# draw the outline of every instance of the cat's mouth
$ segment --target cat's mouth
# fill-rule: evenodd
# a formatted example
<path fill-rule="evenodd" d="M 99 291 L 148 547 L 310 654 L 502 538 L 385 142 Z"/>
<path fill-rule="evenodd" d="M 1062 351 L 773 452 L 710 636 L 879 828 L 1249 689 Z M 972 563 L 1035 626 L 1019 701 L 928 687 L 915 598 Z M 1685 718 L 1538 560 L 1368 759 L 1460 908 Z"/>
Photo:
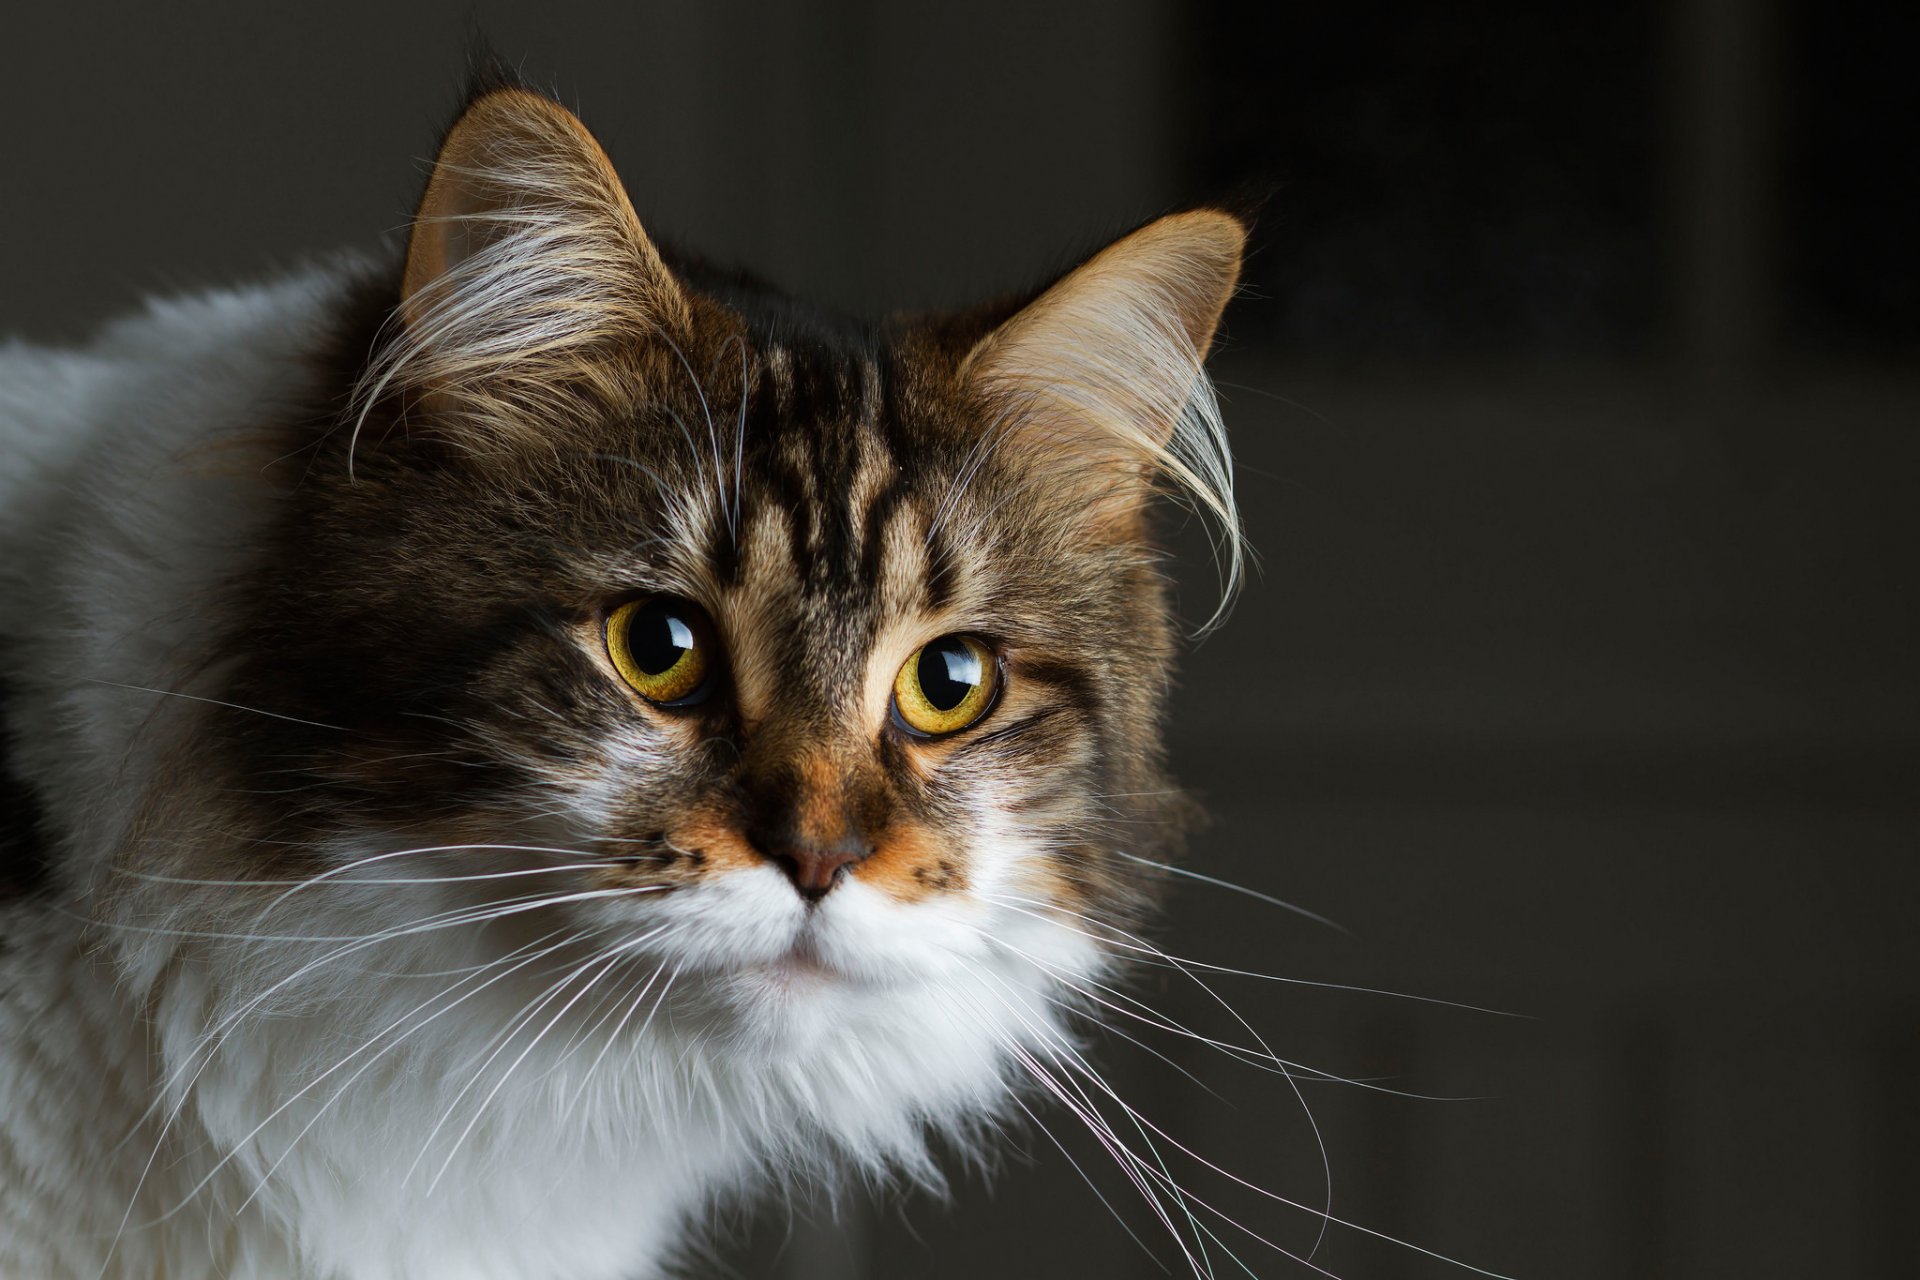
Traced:
<path fill-rule="evenodd" d="M 803 931 L 789 948 L 777 956 L 750 966 L 748 972 L 774 990 L 792 993 L 826 989 L 876 989 L 894 984 L 878 981 L 872 973 L 853 969 L 828 957 L 809 932 Z"/>
<path fill-rule="evenodd" d="M 854 981 L 854 976 L 841 967 L 830 962 L 823 954 L 811 929 L 803 928 L 786 950 L 774 958 L 755 965 L 754 969 L 778 985 L 800 987 Z"/>

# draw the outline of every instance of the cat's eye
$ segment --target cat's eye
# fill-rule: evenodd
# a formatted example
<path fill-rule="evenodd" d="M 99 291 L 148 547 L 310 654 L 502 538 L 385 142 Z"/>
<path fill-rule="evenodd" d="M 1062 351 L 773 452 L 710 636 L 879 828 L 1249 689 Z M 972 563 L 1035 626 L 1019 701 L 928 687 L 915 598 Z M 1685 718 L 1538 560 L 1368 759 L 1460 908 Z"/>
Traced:
<path fill-rule="evenodd" d="M 608 656 L 621 676 L 632 688 L 653 703 L 670 707 L 685 707 L 704 701 L 713 689 L 718 668 L 718 648 L 712 625 L 703 610 L 687 601 L 667 596 L 630 601 L 615 608 L 605 620 L 605 639 Z"/>
<path fill-rule="evenodd" d="M 929 642 L 914 653 L 900 669 L 894 680 L 893 712 L 898 723 L 916 736 L 933 737 L 959 732 L 980 720 L 993 705 L 999 683 L 998 665 L 992 650 L 981 640 L 968 634 L 951 634 Z"/>

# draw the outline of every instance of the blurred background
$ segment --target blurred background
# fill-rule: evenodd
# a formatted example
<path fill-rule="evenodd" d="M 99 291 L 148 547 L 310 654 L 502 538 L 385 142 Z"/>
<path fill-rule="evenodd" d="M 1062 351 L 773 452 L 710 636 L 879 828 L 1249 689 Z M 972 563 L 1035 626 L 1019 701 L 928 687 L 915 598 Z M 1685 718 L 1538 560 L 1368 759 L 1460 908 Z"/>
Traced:
<path fill-rule="evenodd" d="M 1920 866 L 1920 615 L 1914 597 L 1920 411 L 1914 7 L 1859 0 L 1501 0 L 1465 5 L 1138 0 L 774 5 L 332 3 L 300 12 L 235 1 L 143 7 L 11 6 L 0 207 L 0 331 L 70 339 L 147 293 L 257 276 L 339 245 L 369 247 L 402 227 L 458 88 L 471 27 L 580 110 L 610 149 L 655 232 L 849 310 L 938 305 L 1029 282 L 1149 215 L 1225 192 L 1266 193 L 1248 284 L 1217 360 L 1259 570 L 1227 627 L 1189 655 L 1173 721 L 1177 768 L 1215 815 L 1187 865 L 1332 918 L 1339 930 L 1208 883 L 1184 883 L 1157 938 L 1173 955 L 1335 988 L 1215 973 L 1143 972 L 1133 992 L 1202 1035 L 1304 1064 L 1293 1081 L 1204 1044 L 1127 1021 L 1095 1051 L 1191 1192 L 1217 1274 L 1308 1275 L 1391 1278 L 1470 1275 L 1420 1249 L 1510 1277 L 1909 1276 L 1920 1183 Z M 1185 1265 L 1164 1228 L 1065 1108 L 1014 1132 L 990 1177 L 956 1164 L 954 1199 L 847 1191 L 835 1213 L 808 1201 L 721 1213 L 695 1275 L 762 1277 L 1152 1277 Z M 1183 606 L 1198 621 L 1215 603 L 1204 539 L 1184 531 Z M 1500 1016 L 1352 990 L 1368 987 L 1520 1014 Z"/>

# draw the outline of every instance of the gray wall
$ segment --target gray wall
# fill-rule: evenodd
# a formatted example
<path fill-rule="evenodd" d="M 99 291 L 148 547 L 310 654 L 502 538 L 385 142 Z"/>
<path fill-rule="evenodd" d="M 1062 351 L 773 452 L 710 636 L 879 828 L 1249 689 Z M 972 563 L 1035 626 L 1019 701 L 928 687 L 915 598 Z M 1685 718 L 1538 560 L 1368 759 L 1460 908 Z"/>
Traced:
<path fill-rule="evenodd" d="M 135 10 L 81 5 L 22 9 L 7 18 L 17 65 L 4 86 L 9 138 L 4 261 L 9 324 L 68 331 L 146 291 L 244 274 L 400 228 L 460 87 L 466 49 L 476 27 L 509 60 L 578 109 L 604 138 L 650 227 L 722 260 L 739 260 L 806 295 L 850 308 L 955 302 L 1019 284 L 1108 234 L 1162 210 L 1176 194 L 1167 130 L 1172 21 L 1148 0 L 1037 6 L 1004 2 L 947 8 L 826 0 L 820 4 L 334 4 L 297 12 L 277 6 L 195 3 Z"/>

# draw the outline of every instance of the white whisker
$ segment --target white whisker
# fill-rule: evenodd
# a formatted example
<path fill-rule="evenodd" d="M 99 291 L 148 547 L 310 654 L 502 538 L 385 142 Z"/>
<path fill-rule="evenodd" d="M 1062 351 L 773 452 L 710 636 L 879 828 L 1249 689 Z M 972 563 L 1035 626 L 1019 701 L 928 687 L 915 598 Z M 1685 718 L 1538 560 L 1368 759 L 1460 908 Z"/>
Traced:
<path fill-rule="evenodd" d="M 1273 905 L 1352 937 L 1350 930 L 1336 922 L 1311 910 L 1257 890 L 1176 865 L 1144 858 L 1115 848 L 1111 853 L 1139 864 L 1155 868 L 1161 871 L 1227 890 Z"/>
<path fill-rule="evenodd" d="M 84 677 L 87 683 L 219 706 L 280 720 L 345 733 L 345 727 L 302 718 L 214 698 L 161 688 L 88 677 Z"/>

